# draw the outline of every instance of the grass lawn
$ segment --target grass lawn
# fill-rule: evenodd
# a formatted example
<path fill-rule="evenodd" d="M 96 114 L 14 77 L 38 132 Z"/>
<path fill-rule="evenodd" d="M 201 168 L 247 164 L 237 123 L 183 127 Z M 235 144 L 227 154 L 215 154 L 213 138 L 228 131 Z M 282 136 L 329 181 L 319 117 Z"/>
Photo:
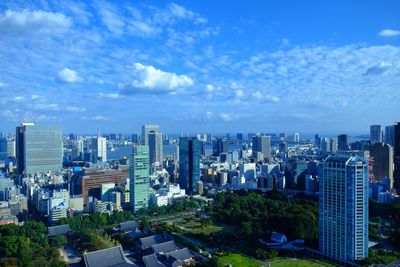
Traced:
<path fill-rule="evenodd" d="M 257 261 L 257 260 L 246 257 L 236 253 L 230 253 L 229 255 L 218 258 L 218 261 L 217 266 L 220 267 L 224 267 L 229 264 L 232 264 L 233 267 L 249 266 L 250 267 L 257 267 L 262 265 L 261 262 Z"/>
<path fill-rule="evenodd" d="M 271 263 L 271 267 L 298 267 L 322 267 L 320 266 L 328 267 L 332 267 L 336 266 L 325 262 L 324 262 L 312 259 L 307 260 L 301 259 L 275 259 L 277 260 L 266 261 L 267 263 Z"/>
<path fill-rule="evenodd" d="M 208 235 L 211 233 L 216 232 L 223 230 L 223 227 L 215 225 L 212 225 L 204 227 L 201 226 L 201 222 L 196 220 L 191 220 L 187 221 L 180 221 L 176 224 L 182 227 L 190 229 L 190 232 L 193 233 L 197 234 L 198 233 L 202 233 Z"/>
<path fill-rule="evenodd" d="M 229 264 L 232 264 L 233 267 L 249 266 L 252 267 L 266 266 L 277 267 L 322 267 L 320 266 L 329 267 L 334 267 L 334 265 L 328 263 L 313 259 L 305 260 L 305 259 L 279 258 L 268 260 L 264 262 L 235 253 L 230 253 L 229 255 L 218 258 L 218 264 L 217 262 L 218 267 L 224 267 Z"/>

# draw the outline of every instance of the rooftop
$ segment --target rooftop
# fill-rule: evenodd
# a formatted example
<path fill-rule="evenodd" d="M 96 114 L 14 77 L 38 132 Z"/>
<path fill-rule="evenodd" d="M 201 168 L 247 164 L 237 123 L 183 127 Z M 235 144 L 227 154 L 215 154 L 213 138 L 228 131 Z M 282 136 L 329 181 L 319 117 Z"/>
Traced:
<path fill-rule="evenodd" d="M 84 254 L 84 261 L 86 267 L 130 267 L 137 266 L 125 257 L 121 246 L 113 247 Z"/>

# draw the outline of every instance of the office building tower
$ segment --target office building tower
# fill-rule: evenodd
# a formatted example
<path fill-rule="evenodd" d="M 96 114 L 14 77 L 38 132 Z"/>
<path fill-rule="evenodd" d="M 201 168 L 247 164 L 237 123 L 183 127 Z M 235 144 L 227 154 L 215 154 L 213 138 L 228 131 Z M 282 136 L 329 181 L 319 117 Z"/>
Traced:
<path fill-rule="evenodd" d="M 147 208 L 149 199 L 149 173 L 150 169 L 149 156 L 149 150 L 148 146 L 142 145 L 138 146 L 133 146 L 133 151 L 132 156 L 130 162 L 130 175 L 129 179 L 130 185 L 130 200 L 133 213 L 137 211 L 142 208 Z"/>
<path fill-rule="evenodd" d="M 0 161 L 5 161 L 7 159 L 8 155 L 8 147 L 7 142 L 8 142 L 6 137 L 0 137 Z"/>
<path fill-rule="evenodd" d="M 237 133 L 236 138 L 238 141 L 243 141 L 243 133 Z"/>
<path fill-rule="evenodd" d="M 370 128 L 370 139 L 372 144 L 376 143 L 380 142 L 379 143 L 383 142 L 383 133 L 382 126 L 380 125 L 371 125 Z"/>
<path fill-rule="evenodd" d="M 202 142 L 194 138 L 188 137 L 179 137 L 179 183 L 181 188 L 186 190 L 187 194 L 191 194 L 190 195 L 198 193 L 198 183 L 200 180 L 200 161 L 202 153 L 203 146 Z"/>
<path fill-rule="evenodd" d="M 81 160 L 83 159 L 84 151 L 84 144 L 82 140 L 76 140 L 72 141 L 72 149 L 71 154 L 72 160 Z"/>
<path fill-rule="evenodd" d="M 321 149 L 321 145 L 322 139 L 317 133 L 314 138 L 314 143 L 316 148 Z"/>
<path fill-rule="evenodd" d="M 41 173 L 51 171 L 55 172 L 62 169 L 62 159 L 63 155 L 62 148 L 62 132 L 60 126 L 38 125 L 34 123 L 23 123 L 22 125 L 16 128 L 16 144 L 17 148 L 16 151 L 18 174 L 28 174 Z"/>
<path fill-rule="evenodd" d="M 252 147 L 253 157 L 257 157 L 256 156 L 258 152 L 262 153 L 262 155 L 264 159 L 268 159 L 271 157 L 270 156 L 271 136 L 262 136 L 256 135 L 258 136 L 253 136 L 252 141 Z"/>
<path fill-rule="evenodd" d="M 373 159 L 374 163 L 373 166 L 373 170 L 374 176 L 378 181 L 382 181 L 384 177 L 389 178 L 390 182 L 390 189 L 393 185 L 393 147 L 387 144 L 381 143 L 376 143 L 370 146 L 370 155 Z"/>
<path fill-rule="evenodd" d="M 319 224 L 320 230 L 319 237 L 319 249 L 322 254 L 342 264 L 362 259 L 368 256 L 368 162 L 362 157 L 330 156 L 323 162 L 322 175 L 319 188 L 320 192 L 320 211 Z"/>
<path fill-rule="evenodd" d="M 400 193 L 400 122 L 395 125 L 394 134 L 394 172 L 393 176 L 394 180 L 394 184 L 393 185 L 399 195 Z"/>
<path fill-rule="evenodd" d="M 279 152 L 282 153 L 287 153 L 288 151 L 288 146 L 286 142 L 281 142 L 279 145 Z"/>
<path fill-rule="evenodd" d="M 137 144 L 138 144 L 139 140 L 139 135 L 135 133 L 136 134 L 132 134 L 131 137 L 131 142 Z"/>
<path fill-rule="evenodd" d="M 338 149 L 338 143 L 336 138 L 332 138 L 330 141 L 330 150 L 332 153 L 336 153 Z"/>
<path fill-rule="evenodd" d="M 94 163 L 101 162 L 107 162 L 107 142 L 106 138 L 100 136 L 100 131 L 98 131 L 98 136 L 94 138 L 92 138 L 92 142 L 91 146 L 92 150 L 92 160 Z"/>
<path fill-rule="evenodd" d="M 346 134 L 342 134 L 337 137 L 338 146 L 338 150 L 349 150 L 348 140 L 348 136 Z"/>
<path fill-rule="evenodd" d="M 393 148 L 394 146 L 394 132 L 395 126 L 393 125 L 389 126 L 386 126 L 385 129 L 385 143 L 391 145 Z"/>
<path fill-rule="evenodd" d="M 323 140 L 322 138 L 321 147 L 322 151 L 326 152 L 330 152 L 331 150 L 331 146 L 330 144 L 331 142 L 330 138 L 324 138 Z"/>
<path fill-rule="evenodd" d="M 300 134 L 299 133 L 295 133 L 294 136 L 294 142 L 299 143 L 300 141 Z"/>
<path fill-rule="evenodd" d="M 152 164 L 156 162 L 160 162 L 161 163 L 163 159 L 163 147 L 162 134 L 158 132 L 150 132 L 148 135 L 148 139 L 149 145 L 148 143 L 149 148 L 150 164 Z"/>
<path fill-rule="evenodd" d="M 163 159 L 163 141 L 162 134 L 160 131 L 159 125 L 158 125 L 147 124 L 142 126 L 142 144 L 148 146 L 149 146 L 150 155 L 152 156 L 150 163 L 160 162 L 161 163 Z"/>
<path fill-rule="evenodd" d="M 213 141 L 213 156 L 219 156 L 219 154 L 224 153 L 228 153 L 228 141 L 225 139 L 217 138 L 217 139 Z"/>
<path fill-rule="evenodd" d="M 16 156 L 16 142 L 14 138 L 10 138 L 7 143 L 7 147 L 8 157 L 11 158 L 15 158 Z"/>

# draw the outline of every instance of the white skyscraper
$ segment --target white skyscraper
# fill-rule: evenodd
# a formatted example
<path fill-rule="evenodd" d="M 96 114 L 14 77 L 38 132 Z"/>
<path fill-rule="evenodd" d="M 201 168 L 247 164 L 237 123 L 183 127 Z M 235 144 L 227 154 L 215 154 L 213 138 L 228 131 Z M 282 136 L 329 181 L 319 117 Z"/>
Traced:
<path fill-rule="evenodd" d="M 107 160 L 107 143 L 106 138 L 100 136 L 100 130 L 98 133 L 98 136 L 92 139 L 92 145 L 91 143 L 92 151 L 92 156 L 93 162 L 106 162 Z"/>
<path fill-rule="evenodd" d="M 162 162 L 163 158 L 163 141 L 162 134 L 160 131 L 159 125 L 158 125 L 147 124 L 142 126 L 142 143 L 147 146 L 149 146 L 150 165 L 151 164 L 157 162 Z"/>
<path fill-rule="evenodd" d="M 358 157 L 334 156 L 330 156 L 323 162 L 323 169 L 319 187 L 320 195 L 319 199 L 320 203 L 320 214 L 319 223 L 320 228 L 319 249 L 322 254 L 341 263 L 350 262 L 368 257 L 368 163 L 364 158 Z"/>
<path fill-rule="evenodd" d="M 294 136 L 294 142 L 299 143 L 300 141 L 300 134 L 299 133 L 295 133 Z"/>

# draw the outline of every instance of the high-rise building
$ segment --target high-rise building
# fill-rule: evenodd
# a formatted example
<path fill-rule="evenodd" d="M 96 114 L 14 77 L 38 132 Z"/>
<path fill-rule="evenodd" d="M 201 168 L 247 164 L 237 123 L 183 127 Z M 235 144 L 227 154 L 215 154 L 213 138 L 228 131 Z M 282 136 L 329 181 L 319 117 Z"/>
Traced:
<path fill-rule="evenodd" d="M 336 153 L 338 149 L 338 143 L 336 138 L 332 138 L 330 141 L 330 150 L 332 153 Z"/>
<path fill-rule="evenodd" d="M 16 156 L 16 140 L 14 138 L 10 138 L 7 143 L 7 147 L 8 157 L 13 158 L 17 157 Z"/>
<path fill-rule="evenodd" d="M 256 135 L 258 136 L 253 136 L 252 141 L 252 148 L 253 156 L 256 156 L 257 152 L 261 152 L 264 158 L 265 159 L 269 159 L 270 155 L 271 137 L 269 136 L 262 136 Z"/>
<path fill-rule="evenodd" d="M 16 128 L 16 144 L 17 148 L 16 150 L 18 173 L 21 174 L 29 174 L 53 171 L 58 171 L 62 169 L 62 159 L 63 155 L 62 148 L 62 132 L 60 126 L 38 125 L 34 123 L 23 123 L 22 125 Z"/>
<path fill-rule="evenodd" d="M 395 125 L 394 134 L 394 172 L 393 176 L 394 180 L 394 185 L 393 185 L 399 195 L 400 191 L 400 122 Z"/>
<path fill-rule="evenodd" d="M 342 134 L 337 137 L 338 146 L 338 150 L 349 150 L 348 137 L 346 134 Z"/>
<path fill-rule="evenodd" d="M 142 126 L 142 144 L 148 146 L 149 146 L 149 150 L 151 158 L 150 161 L 151 164 L 155 162 L 162 162 L 163 158 L 163 140 L 159 125 L 158 125 L 147 124 Z"/>
<path fill-rule="evenodd" d="M 107 142 L 106 138 L 100 136 L 100 130 L 98 133 L 98 136 L 92 139 L 92 145 L 91 143 L 92 151 L 92 160 L 94 163 L 101 162 L 107 162 Z"/>
<path fill-rule="evenodd" d="M 163 154 L 162 156 L 163 151 L 162 134 L 158 132 L 150 132 L 148 135 L 149 149 L 150 163 L 160 162 L 161 163 L 163 159 Z"/>
<path fill-rule="evenodd" d="M 381 182 L 384 177 L 390 178 L 390 186 L 392 189 L 393 181 L 393 147 L 387 144 L 381 143 L 376 143 L 370 146 L 370 156 L 373 157 L 374 162 L 373 169 L 374 175 L 377 180 Z"/>
<path fill-rule="evenodd" d="M 295 133 L 294 136 L 294 142 L 299 143 L 300 141 L 300 134 L 299 133 Z"/>
<path fill-rule="evenodd" d="M 243 133 L 237 133 L 236 135 L 236 139 L 239 141 L 243 141 Z"/>
<path fill-rule="evenodd" d="M 394 146 L 394 132 L 395 126 L 393 125 L 389 126 L 386 126 L 385 129 L 385 143 L 391 145 L 393 148 Z"/>
<path fill-rule="evenodd" d="M 370 128 L 370 139 L 372 144 L 377 143 L 383 142 L 383 133 L 382 126 L 380 125 L 371 125 Z"/>
<path fill-rule="evenodd" d="M 213 141 L 213 156 L 219 156 L 219 154 L 224 153 L 228 153 L 228 141 L 226 139 L 218 138 L 217 139 Z"/>
<path fill-rule="evenodd" d="M 186 190 L 187 194 L 193 194 L 198 193 L 198 183 L 200 180 L 200 160 L 201 158 L 203 145 L 201 141 L 194 138 L 188 137 L 179 137 L 179 183 L 181 188 Z"/>
<path fill-rule="evenodd" d="M 364 158 L 358 157 L 334 156 L 330 156 L 323 162 L 322 175 L 319 188 L 320 192 L 320 210 L 319 225 L 320 229 L 319 236 L 319 249 L 322 254 L 341 263 L 350 262 L 368 257 L 368 163 Z"/>
<path fill-rule="evenodd" d="M 322 139 L 317 133 L 314 138 L 314 143 L 316 147 L 316 148 L 321 149 L 321 145 Z"/>
<path fill-rule="evenodd" d="M 145 145 L 133 146 L 133 151 L 132 156 L 130 162 L 130 176 L 129 180 L 130 184 L 130 199 L 131 205 L 133 212 L 137 212 L 139 209 L 148 207 L 149 195 L 149 173 L 150 169 L 149 158 L 149 147 Z"/>
<path fill-rule="evenodd" d="M 0 137 L 0 161 L 5 161 L 7 159 L 8 155 L 8 151 L 7 138 L 5 137 Z"/>

